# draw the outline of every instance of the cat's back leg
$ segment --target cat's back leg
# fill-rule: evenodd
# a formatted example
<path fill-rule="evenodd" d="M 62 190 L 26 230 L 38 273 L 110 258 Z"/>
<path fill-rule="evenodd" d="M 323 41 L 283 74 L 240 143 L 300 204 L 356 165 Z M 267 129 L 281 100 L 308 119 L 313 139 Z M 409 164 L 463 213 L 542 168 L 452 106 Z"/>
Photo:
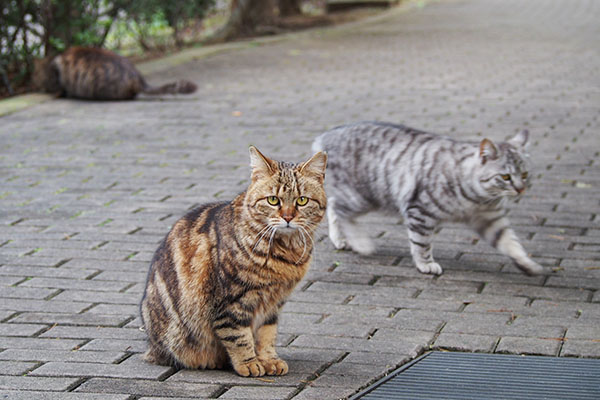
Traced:
<path fill-rule="evenodd" d="M 442 267 L 434 260 L 432 250 L 432 241 L 439 222 L 426 211 L 419 206 L 411 205 L 404 210 L 403 215 L 405 224 L 407 228 L 411 253 L 414 262 L 416 267 L 421 273 L 429 274 L 441 275 L 443 271 Z"/>
<path fill-rule="evenodd" d="M 145 330 L 148 336 L 149 347 L 144 356 L 145 361 L 161 365 L 175 365 L 180 367 L 198 369 L 209 369 L 222 368 L 228 364 L 228 358 L 224 348 L 212 331 L 211 327 L 201 322 L 202 318 L 197 314 L 185 313 L 182 308 L 186 305 L 184 300 L 174 301 L 182 298 L 181 294 L 177 293 L 179 285 L 167 285 L 165 275 L 170 272 L 161 268 L 153 266 L 150 271 L 143 299 L 141 305 L 141 313 Z M 187 309 L 194 308 L 187 305 Z"/>

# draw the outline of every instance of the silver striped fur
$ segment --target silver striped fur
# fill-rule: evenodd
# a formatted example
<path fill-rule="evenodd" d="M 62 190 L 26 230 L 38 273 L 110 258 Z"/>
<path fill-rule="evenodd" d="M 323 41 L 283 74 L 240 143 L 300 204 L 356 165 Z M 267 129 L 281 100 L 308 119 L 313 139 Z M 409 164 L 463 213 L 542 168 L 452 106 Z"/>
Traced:
<path fill-rule="evenodd" d="M 337 249 L 348 248 L 362 254 L 374 252 L 374 245 L 355 222 L 356 217 L 377 210 L 401 214 L 407 227 L 412 257 L 417 268 L 421 273 L 442 274 L 442 268 L 432 257 L 432 237 L 442 222 L 462 222 L 468 225 L 490 244 L 502 253 L 508 255 L 519 269 L 529 275 L 540 274 L 544 269 L 529 257 L 509 224 L 504 206 L 507 199 L 521 195 L 529 184 L 526 149 L 529 133 L 524 130 L 507 141 L 496 144 L 488 139 L 477 142 L 460 141 L 400 125 L 377 122 L 363 122 L 339 127 L 322 134 L 313 143 L 313 151 L 326 151 L 328 155 L 328 176 L 327 181 L 329 237 Z"/>

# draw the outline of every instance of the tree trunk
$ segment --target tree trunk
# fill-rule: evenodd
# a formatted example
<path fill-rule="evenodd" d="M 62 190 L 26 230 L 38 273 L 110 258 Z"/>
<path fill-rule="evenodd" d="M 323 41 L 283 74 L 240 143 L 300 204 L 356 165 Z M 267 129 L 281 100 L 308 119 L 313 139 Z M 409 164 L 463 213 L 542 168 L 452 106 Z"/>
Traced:
<path fill-rule="evenodd" d="M 276 17 L 276 0 L 233 0 L 231 4 L 231 13 L 228 22 L 211 37 L 207 42 L 212 43 L 223 42 L 237 37 L 250 36 L 256 33 L 259 26 L 268 26 L 274 24 Z"/>
<path fill-rule="evenodd" d="M 302 13 L 300 4 L 300 0 L 279 0 L 279 16 L 284 17 L 298 15 Z"/>

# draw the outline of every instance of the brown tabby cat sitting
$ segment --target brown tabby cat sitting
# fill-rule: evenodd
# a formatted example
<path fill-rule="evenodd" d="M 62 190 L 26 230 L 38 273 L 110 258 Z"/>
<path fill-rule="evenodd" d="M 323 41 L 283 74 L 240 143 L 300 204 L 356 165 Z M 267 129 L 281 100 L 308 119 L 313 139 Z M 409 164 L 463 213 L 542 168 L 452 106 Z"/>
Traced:
<path fill-rule="evenodd" d="M 47 58 L 36 62 L 33 80 L 35 86 L 39 89 L 61 96 L 92 100 L 126 100 L 133 99 L 140 93 L 151 95 L 170 94 L 182 93 L 186 94 L 195 92 L 197 88 L 195 84 L 189 81 L 182 80 L 157 87 L 148 85 L 142 75 L 128 59 L 107 50 L 98 48 L 71 47 L 61 54 L 53 58 Z"/>
<path fill-rule="evenodd" d="M 325 214 L 326 197 L 323 185 L 327 156 L 320 151 L 306 162 L 297 165 L 272 160 L 264 156 L 255 147 L 250 147 L 252 173 L 249 188 L 230 202 L 206 204 L 195 209 L 177 221 L 156 252 L 151 263 L 144 295 L 141 304 L 141 314 L 150 345 L 144 357 L 149 362 L 187 368 L 224 368 L 229 362 L 240 376 L 284 375 L 288 372 L 287 363 L 279 358 L 275 350 L 278 313 L 295 286 L 302 278 L 309 267 L 313 246 L 313 233 Z"/>

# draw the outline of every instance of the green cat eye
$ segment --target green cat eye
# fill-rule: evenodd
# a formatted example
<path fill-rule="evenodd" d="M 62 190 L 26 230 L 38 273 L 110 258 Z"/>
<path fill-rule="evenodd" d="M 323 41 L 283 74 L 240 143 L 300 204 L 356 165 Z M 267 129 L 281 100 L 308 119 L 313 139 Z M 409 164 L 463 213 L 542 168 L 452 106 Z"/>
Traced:
<path fill-rule="evenodd" d="M 524 180 L 528 178 L 528 172 L 523 172 L 521 176 L 522 180 Z"/>
<path fill-rule="evenodd" d="M 302 206 L 306 205 L 308 202 L 308 198 L 303 196 L 300 196 L 296 201 L 297 205 Z"/>
<path fill-rule="evenodd" d="M 503 180 L 507 181 L 511 180 L 511 178 L 510 174 L 502 174 L 501 177 Z"/>
<path fill-rule="evenodd" d="M 269 196 L 268 198 L 267 196 L 267 201 L 269 204 L 274 206 L 279 204 L 279 198 L 276 196 Z"/>

